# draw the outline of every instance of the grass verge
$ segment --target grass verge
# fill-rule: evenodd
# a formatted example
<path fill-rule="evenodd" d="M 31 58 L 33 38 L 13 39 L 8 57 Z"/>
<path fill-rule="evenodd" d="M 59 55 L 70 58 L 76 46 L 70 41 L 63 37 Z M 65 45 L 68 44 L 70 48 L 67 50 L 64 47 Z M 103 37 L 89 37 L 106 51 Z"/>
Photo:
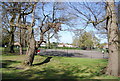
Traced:
<path fill-rule="evenodd" d="M 112 76 L 105 75 L 102 71 L 105 66 L 106 68 L 107 62 L 107 60 L 105 59 L 93 59 L 83 58 L 67 57 L 53 57 L 50 61 L 50 62 L 40 65 L 36 65 L 28 67 L 29 66 L 24 66 L 21 64 L 25 57 L 25 55 L 13 55 L 7 56 L 9 55 L 4 55 L 2 58 L 2 64 L 3 66 L 0 70 L 2 69 L 3 79 L 27 79 L 31 80 L 36 79 L 120 79 L 120 78 Z M 48 57 L 36 55 L 34 61 L 33 65 L 34 64 L 40 63 L 46 59 Z"/>

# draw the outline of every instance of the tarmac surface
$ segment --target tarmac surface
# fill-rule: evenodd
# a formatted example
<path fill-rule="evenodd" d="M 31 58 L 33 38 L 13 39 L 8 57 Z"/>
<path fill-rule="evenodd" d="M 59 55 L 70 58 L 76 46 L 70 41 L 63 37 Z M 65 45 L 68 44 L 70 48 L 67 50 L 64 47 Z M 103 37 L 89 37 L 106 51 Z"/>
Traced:
<path fill-rule="evenodd" d="M 41 49 L 39 54 L 38 52 L 38 56 L 40 54 L 41 55 L 54 56 L 68 57 L 75 57 L 86 58 L 90 58 L 103 59 L 107 59 L 108 57 L 108 53 L 106 53 L 102 54 L 102 52 L 93 50 L 75 50 L 71 49 L 73 50 L 69 49 L 42 49 Z"/>

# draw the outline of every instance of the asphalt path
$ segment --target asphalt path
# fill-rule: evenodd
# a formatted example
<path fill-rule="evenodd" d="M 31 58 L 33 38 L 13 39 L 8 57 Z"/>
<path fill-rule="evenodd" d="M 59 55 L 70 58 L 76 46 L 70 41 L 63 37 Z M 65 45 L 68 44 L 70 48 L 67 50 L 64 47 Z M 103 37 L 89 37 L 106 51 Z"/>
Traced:
<path fill-rule="evenodd" d="M 38 54 L 42 55 L 55 56 L 69 57 L 74 57 L 87 58 L 92 58 L 103 59 L 107 59 L 108 58 L 108 54 L 107 53 L 103 54 L 101 53 L 103 52 L 92 50 L 78 50 L 64 49 L 41 49 L 40 53 Z"/>

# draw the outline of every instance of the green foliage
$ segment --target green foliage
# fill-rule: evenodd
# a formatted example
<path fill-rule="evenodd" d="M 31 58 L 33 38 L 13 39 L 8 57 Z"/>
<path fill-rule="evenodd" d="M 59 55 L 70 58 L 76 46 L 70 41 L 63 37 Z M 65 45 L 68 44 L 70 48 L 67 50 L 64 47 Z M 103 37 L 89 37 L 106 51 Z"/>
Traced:
<path fill-rule="evenodd" d="M 80 35 L 78 36 L 73 39 L 73 45 L 76 45 L 84 49 L 89 48 L 90 49 L 95 46 L 97 46 L 98 43 L 99 45 L 99 40 L 96 36 L 95 38 L 95 34 L 94 36 L 91 32 L 87 32 L 85 31 Z"/>
<path fill-rule="evenodd" d="M 93 46 L 92 35 L 88 32 L 84 32 L 82 36 L 79 38 L 80 46 L 81 47 L 89 47 Z"/>

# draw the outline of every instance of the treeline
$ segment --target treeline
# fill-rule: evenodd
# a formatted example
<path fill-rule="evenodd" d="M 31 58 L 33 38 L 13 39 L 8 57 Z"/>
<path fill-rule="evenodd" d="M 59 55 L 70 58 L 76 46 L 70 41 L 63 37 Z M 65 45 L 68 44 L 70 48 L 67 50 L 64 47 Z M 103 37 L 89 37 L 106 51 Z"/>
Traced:
<path fill-rule="evenodd" d="M 98 48 L 100 45 L 100 39 L 98 39 L 95 35 L 94 33 L 93 35 L 93 32 L 82 31 L 81 34 L 80 34 L 76 36 L 74 36 L 73 41 L 73 45 L 74 45 L 82 49 L 86 50 L 87 49 L 91 50 L 92 49 Z"/>

